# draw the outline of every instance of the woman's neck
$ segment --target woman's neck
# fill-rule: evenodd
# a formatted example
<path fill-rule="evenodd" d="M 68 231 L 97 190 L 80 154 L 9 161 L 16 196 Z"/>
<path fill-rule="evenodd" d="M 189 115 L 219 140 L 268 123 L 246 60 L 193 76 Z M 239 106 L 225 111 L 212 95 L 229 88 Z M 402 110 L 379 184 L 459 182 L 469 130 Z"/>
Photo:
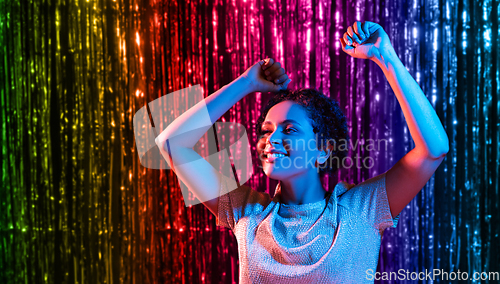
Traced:
<path fill-rule="evenodd" d="M 322 200 L 326 198 L 327 192 L 323 187 L 320 180 L 319 175 L 315 170 L 313 170 L 299 176 L 295 176 L 288 179 L 280 181 L 281 187 L 281 193 L 280 202 L 284 204 L 291 205 L 297 205 L 317 202 Z"/>

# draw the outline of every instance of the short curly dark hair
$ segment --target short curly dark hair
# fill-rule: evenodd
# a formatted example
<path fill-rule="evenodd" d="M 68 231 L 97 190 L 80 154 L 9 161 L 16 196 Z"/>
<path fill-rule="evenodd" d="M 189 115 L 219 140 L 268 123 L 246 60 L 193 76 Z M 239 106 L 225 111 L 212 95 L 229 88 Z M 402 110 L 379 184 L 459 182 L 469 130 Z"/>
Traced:
<path fill-rule="evenodd" d="M 346 118 L 337 101 L 328 97 L 319 90 L 311 88 L 302 88 L 294 91 L 286 90 L 279 91 L 268 101 L 256 123 L 256 131 L 259 138 L 263 136 L 261 126 L 270 109 L 275 105 L 284 101 L 292 101 L 298 104 L 304 108 L 308 116 L 312 121 L 313 130 L 323 141 L 327 140 L 330 145 L 334 146 L 334 150 L 329 157 L 327 161 L 320 168 L 319 174 L 322 178 L 325 174 L 335 172 L 339 169 L 338 165 L 340 165 L 343 158 L 347 156 L 348 152 L 348 147 L 339 147 L 337 142 L 341 141 L 347 145 L 350 139 Z M 320 145 L 320 141 L 317 141 L 318 148 Z"/>

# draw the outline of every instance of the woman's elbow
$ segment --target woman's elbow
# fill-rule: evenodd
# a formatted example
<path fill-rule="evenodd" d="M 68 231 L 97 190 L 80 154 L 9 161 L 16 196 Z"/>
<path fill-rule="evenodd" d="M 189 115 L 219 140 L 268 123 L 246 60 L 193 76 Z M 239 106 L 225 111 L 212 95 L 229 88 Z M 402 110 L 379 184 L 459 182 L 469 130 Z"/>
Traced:
<path fill-rule="evenodd" d="M 449 151 L 449 141 L 448 136 L 446 132 L 445 131 L 442 139 L 439 139 L 442 141 L 437 142 L 433 150 L 433 154 L 432 156 L 437 159 L 440 159 L 444 157 Z"/>
<path fill-rule="evenodd" d="M 434 159 L 440 159 L 444 158 L 449 151 L 449 144 L 447 143 L 445 144 L 444 144 L 438 148 L 436 148 L 430 153 L 429 154 L 430 157 Z"/>

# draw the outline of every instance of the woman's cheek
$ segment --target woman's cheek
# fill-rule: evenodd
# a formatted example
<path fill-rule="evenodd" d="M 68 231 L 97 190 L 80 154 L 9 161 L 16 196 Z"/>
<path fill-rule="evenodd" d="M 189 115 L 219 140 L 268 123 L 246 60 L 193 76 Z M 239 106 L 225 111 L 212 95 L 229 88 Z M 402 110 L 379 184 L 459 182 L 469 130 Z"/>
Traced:
<path fill-rule="evenodd" d="M 294 165 L 294 167 L 301 169 L 303 169 L 307 167 L 307 159 L 308 161 L 310 155 L 308 155 L 307 151 L 305 151 L 302 149 L 294 149 L 290 156 L 292 164 Z"/>
<path fill-rule="evenodd" d="M 265 148 L 265 140 L 263 137 L 262 140 L 261 138 L 257 144 L 257 152 L 260 160 L 263 160 L 264 158 L 263 156 Z"/>

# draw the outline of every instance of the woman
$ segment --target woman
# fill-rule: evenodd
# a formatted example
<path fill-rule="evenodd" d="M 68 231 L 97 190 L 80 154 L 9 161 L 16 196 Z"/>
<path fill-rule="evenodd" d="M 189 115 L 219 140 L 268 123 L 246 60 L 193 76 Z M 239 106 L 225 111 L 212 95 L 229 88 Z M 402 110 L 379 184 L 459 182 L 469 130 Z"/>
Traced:
<path fill-rule="evenodd" d="M 303 89 L 293 92 L 285 91 L 290 81 L 281 65 L 271 59 L 260 61 L 246 70 L 241 76 L 187 111 L 173 122 L 157 139 L 161 151 L 178 176 L 217 218 L 217 225 L 232 229 L 238 241 L 240 264 L 240 283 L 372 283 L 377 264 L 382 232 L 386 228 L 396 226 L 399 214 L 429 180 L 448 152 L 448 138 L 435 112 L 418 85 L 397 57 L 387 35 L 380 25 L 370 22 L 355 22 L 340 39 L 343 51 L 356 58 L 373 60 L 382 69 L 399 101 L 416 146 L 389 170 L 357 185 L 339 182 L 332 192 L 326 192 L 319 179 L 323 174 L 337 169 L 334 158 L 342 158 L 347 154 L 334 144 L 341 139 L 349 139 L 345 119 L 337 103 L 315 90 Z M 269 103 L 258 122 L 261 136 L 257 147 L 266 175 L 279 181 L 274 197 L 256 191 L 245 185 L 238 186 L 233 180 L 223 176 L 195 152 L 192 148 L 216 120 L 246 95 L 255 91 L 266 92 L 279 92 Z"/>

